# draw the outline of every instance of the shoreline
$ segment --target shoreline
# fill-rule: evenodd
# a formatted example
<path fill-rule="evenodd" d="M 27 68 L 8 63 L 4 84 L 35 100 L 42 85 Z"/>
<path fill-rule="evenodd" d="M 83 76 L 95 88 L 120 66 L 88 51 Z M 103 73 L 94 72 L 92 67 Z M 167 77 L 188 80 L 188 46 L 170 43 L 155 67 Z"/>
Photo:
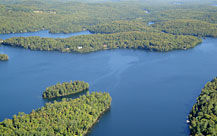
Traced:
<path fill-rule="evenodd" d="M 83 136 L 86 136 L 90 133 L 92 132 L 90 130 L 98 123 L 100 119 L 105 113 L 106 112 L 110 110 L 111 110 L 111 105 L 110 103 L 109 107 L 108 107 L 101 112 L 103 113 L 100 113 L 100 114 L 89 128 L 85 131 L 84 132 Z"/>

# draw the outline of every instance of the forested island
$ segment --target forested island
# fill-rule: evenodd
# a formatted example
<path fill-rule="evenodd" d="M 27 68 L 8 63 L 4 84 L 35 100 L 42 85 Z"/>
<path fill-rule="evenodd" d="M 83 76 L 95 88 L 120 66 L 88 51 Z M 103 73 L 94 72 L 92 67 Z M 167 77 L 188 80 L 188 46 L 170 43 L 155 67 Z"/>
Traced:
<path fill-rule="evenodd" d="M 58 83 L 55 85 L 51 86 L 47 88 L 46 89 L 43 93 L 42 96 L 44 98 L 53 98 L 67 95 L 74 94 L 81 92 L 86 91 L 89 89 L 89 84 L 83 81 L 73 81 L 75 82 L 69 81 L 71 82 L 64 82 L 61 84 L 62 83 Z"/>
<path fill-rule="evenodd" d="M 0 61 L 7 61 L 9 58 L 7 54 L 0 54 Z"/>
<path fill-rule="evenodd" d="M 64 99 L 60 102 L 48 103 L 47 102 L 45 106 L 31 112 L 30 114 L 20 113 L 18 115 L 14 115 L 12 119 L 6 119 L 2 122 L 0 122 L 0 135 L 6 136 L 7 135 L 13 136 L 18 135 L 35 135 L 39 136 L 46 135 L 62 135 L 81 136 L 87 134 L 88 130 L 96 123 L 99 118 L 106 110 L 110 108 L 111 102 L 112 99 L 108 93 L 94 92 L 89 95 L 89 91 L 87 94 L 75 99 Z"/>
<path fill-rule="evenodd" d="M 203 41 L 199 38 L 192 36 L 175 35 L 162 33 L 150 32 L 143 32 L 133 31 L 131 32 L 125 32 L 110 34 L 100 34 L 90 35 L 76 36 L 68 38 L 62 39 L 45 38 L 35 37 L 15 37 L 6 40 L 1 44 L 16 47 L 20 47 L 33 50 L 57 51 L 66 52 L 78 52 L 82 53 L 89 52 L 106 49 L 123 48 L 143 49 L 153 51 L 169 51 L 179 49 L 186 49 L 193 48 Z"/>
<path fill-rule="evenodd" d="M 197 99 L 197 101 L 195 105 L 193 106 L 192 110 L 189 115 L 191 136 L 192 135 L 197 136 L 203 136 L 201 135 L 208 136 L 216 136 L 217 134 L 217 78 L 215 78 L 210 82 L 208 82 L 202 90 L 202 91 L 200 95 Z"/>

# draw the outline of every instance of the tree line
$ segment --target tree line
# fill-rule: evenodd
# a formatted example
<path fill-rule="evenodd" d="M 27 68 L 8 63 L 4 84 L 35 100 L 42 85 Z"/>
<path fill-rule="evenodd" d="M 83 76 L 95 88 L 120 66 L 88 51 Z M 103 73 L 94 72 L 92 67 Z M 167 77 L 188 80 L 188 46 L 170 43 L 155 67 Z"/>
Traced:
<path fill-rule="evenodd" d="M 189 115 L 190 124 L 189 128 L 190 126 L 191 135 L 198 136 L 216 136 L 217 134 L 217 78 L 215 78 L 210 82 L 208 82 L 202 90 L 201 93 L 197 99 L 197 101 L 194 105 Z"/>

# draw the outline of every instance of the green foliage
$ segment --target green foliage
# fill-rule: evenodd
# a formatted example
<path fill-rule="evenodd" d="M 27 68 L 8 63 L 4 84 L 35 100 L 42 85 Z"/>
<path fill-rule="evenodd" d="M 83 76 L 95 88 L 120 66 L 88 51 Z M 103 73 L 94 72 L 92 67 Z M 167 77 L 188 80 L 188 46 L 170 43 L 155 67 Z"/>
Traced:
<path fill-rule="evenodd" d="M 91 26 L 87 28 L 90 32 L 95 33 L 102 33 L 106 34 L 122 32 L 135 31 L 154 32 L 161 32 L 156 29 L 151 28 L 153 27 L 146 26 L 148 25 L 144 22 L 138 21 L 112 21 L 114 22 L 100 24 Z"/>
<path fill-rule="evenodd" d="M 142 48 L 153 51 L 168 51 L 176 49 L 187 49 L 195 46 L 202 41 L 194 37 L 181 36 L 181 35 L 208 36 L 217 37 L 216 25 L 217 21 L 217 8 L 209 5 L 211 2 L 202 2 L 203 4 L 186 1 L 179 5 L 175 4 L 170 1 L 162 2 L 152 2 L 148 4 L 145 2 L 110 2 L 96 3 L 68 1 L 61 2 L 57 1 L 18 1 L 16 2 L 9 2 L 3 1 L 8 4 L 0 4 L 0 33 L 25 32 L 40 30 L 49 29 L 51 33 L 67 33 L 88 30 L 94 33 L 101 33 L 102 35 L 98 34 L 89 36 L 77 36 L 73 38 L 61 39 L 54 39 L 34 37 L 28 38 L 16 38 L 5 41 L 4 44 L 37 50 L 54 50 L 64 52 L 90 52 L 104 49 L 123 48 Z M 157 23 L 151 26 L 146 25 L 150 21 Z M 164 34 L 160 31 L 163 31 L 171 34 Z M 174 37 L 172 34 L 178 35 Z"/>
<path fill-rule="evenodd" d="M 16 47 L 21 47 L 33 50 L 44 50 L 49 51 L 53 50 L 65 52 L 71 52 L 73 51 L 82 53 L 87 52 L 95 51 L 104 49 L 123 48 L 132 48 L 136 49 L 139 48 L 154 51 L 168 51 L 178 49 L 186 49 L 191 48 L 195 46 L 201 42 L 201 39 L 191 36 L 186 36 L 178 35 L 176 36 L 171 34 L 159 33 L 138 32 L 126 32 L 110 34 L 102 34 L 90 35 L 76 36 L 68 38 L 62 39 L 45 38 L 35 37 L 17 37 L 4 40 L 3 44 Z"/>
<path fill-rule="evenodd" d="M 43 107 L 39 109 L 33 111 L 29 114 L 19 113 L 18 115 L 14 115 L 12 119 L 6 119 L 2 122 L 0 122 L 0 136 L 19 136 L 21 135 L 30 136 L 55 135 L 60 136 L 60 135 L 65 136 L 63 135 L 78 136 L 85 135 L 88 131 L 96 122 L 101 115 L 110 107 L 111 103 L 111 98 L 108 93 L 94 92 L 93 93 L 81 96 L 79 98 L 71 100 L 72 99 L 64 99 L 60 102 L 48 103 Z"/>
<path fill-rule="evenodd" d="M 8 55 L 6 54 L 0 54 L 0 61 L 5 61 L 9 59 Z"/>
<path fill-rule="evenodd" d="M 25 32 L 29 32 L 46 29 L 50 30 L 51 33 L 67 33 L 81 31 L 86 27 L 95 24 L 107 22 L 115 20 L 129 19 L 144 16 L 144 12 L 142 7 L 138 4 L 132 3 L 131 4 L 127 3 L 94 3 L 68 2 L 63 2 L 47 3 L 42 1 L 37 3 L 25 1 L 25 2 L 16 3 L 16 4 L 0 5 L 0 33 L 10 33 Z"/>
<path fill-rule="evenodd" d="M 210 82 L 208 82 L 202 90 L 201 94 L 200 95 L 197 99 L 197 101 L 195 105 L 193 106 L 192 110 L 189 115 L 190 125 L 191 134 L 197 136 L 203 136 L 201 135 L 208 136 L 216 136 L 217 134 L 217 78 L 214 78 L 214 80 Z"/>
<path fill-rule="evenodd" d="M 61 83 L 63 84 L 58 83 L 55 85 L 51 86 L 47 88 L 46 89 L 43 93 L 42 96 L 44 98 L 52 98 L 62 96 L 78 93 L 83 91 L 87 91 L 89 88 L 89 84 L 83 81 L 73 81 L 75 82 L 69 81 L 71 82 L 67 82 Z"/>
<path fill-rule="evenodd" d="M 212 24 L 210 23 L 197 20 L 169 20 L 171 21 L 162 22 L 151 25 L 154 27 L 156 27 L 162 31 L 173 34 L 178 35 L 190 35 L 206 37 L 217 37 L 217 24 Z"/>
<path fill-rule="evenodd" d="M 183 19 L 187 20 L 191 19 L 203 21 L 215 24 L 217 24 L 217 8 L 213 6 L 207 5 L 211 3 L 203 1 L 203 5 L 196 3 L 188 3 L 178 6 L 171 3 L 159 1 L 157 2 L 153 1 L 143 2 L 145 1 L 123 2 L 108 2 L 96 3 L 69 1 L 60 2 L 60 1 L 45 1 L 40 0 L 36 1 L 32 0 L 27 1 L 25 0 L 16 0 L 13 2 L 4 1 L 6 2 L 0 2 L 1 3 L 6 3 L 4 4 L 0 4 L 0 33 L 4 33 L 27 32 L 40 30 L 47 29 L 52 33 L 67 33 L 81 31 L 87 28 L 93 31 L 101 33 L 100 31 L 107 33 L 119 32 L 128 31 L 157 31 L 142 24 L 146 23 L 146 24 L 150 21 L 158 22 L 172 20 Z M 138 20 L 140 20 L 141 25 L 138 25 Z M 96 27 L 92 27 L 92 25 L 96 25 Z M 126 21 L 126 23 L 121 22 L 122 21 Z M 119 24 L 120 23 L 120 26 L 116 26 Z M 108 28 L 112 28 L 111 30 Z"/>
<path fill-rule="evenodd" d="M 151 21 L 155 22 L 159 22 L 171 20 L 183 20 L 181 19 L 188 20 L 198 20 L 207 22 L 215 24 L 217 24 L 217 16 L 216 11 L 217 13 L 217 8 L 213 6 L 204 4 L 195 4 L 193 3 L 194 4 L 178 5 L 180 6 L 174 5 L 176 6 L 166 5 L 162 5 L 152 6 L 150 7 L 151 11 L 149 15 L 148 13 L 144 18 L 146 22 Z M 201 1 L 199 2 L 201 3 Z"/>

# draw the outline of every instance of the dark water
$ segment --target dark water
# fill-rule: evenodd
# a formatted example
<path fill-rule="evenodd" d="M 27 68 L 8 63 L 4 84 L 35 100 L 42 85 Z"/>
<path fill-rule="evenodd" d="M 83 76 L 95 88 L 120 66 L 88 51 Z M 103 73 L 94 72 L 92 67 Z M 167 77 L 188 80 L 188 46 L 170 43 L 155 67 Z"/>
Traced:
<path fill-rule="evenodd" d="M 101 51 L 87 54 L 67 53 L 36 51 L 32 51 L 18 48 L 14 48 L 2 46 L 0 48 L 0 53 L 5 53 L 9 55 L 10 60 L 6 62 L 0 62 L 0 122 L 5 118 L 10 118 L 19 112 L 29 113 L 33 109 L 43 106 L 46 101 L 40 97 L 45 88 L 58 82 L 74 80 L 83 80 L 89 82 L 91 87 L 90 91 L 108 91 L 111 95 L 113 100 L 111 110 L 104 115 L 92 130 L 90 136 L 185 136 L 189 134 L 188 126 L 186 123 L 186 118 L 202 88 L 206 82 L 217 76 L 217 39 L 207 38 L 202 44 L 192 49 L 184 51 L 174 51 L 166 53 L 149 52 L 141 50 L 135 50 L 121 49 Z"/>
<path fill-rule="evenodd" d="M 50 32 L 47 30 L 42 31 L 32 32 L 20 33 L 4 34 L 0 34 L 0 39 L 4 39 L 3 40 L 13 37 L 24 37 L 37 36 L 49 38 L 67 38 L 73 36 L 79 35 L 83 35 L 92 34 L 88 31 L 85 31 L 73 33 L 65 34 L 61 33 L 57 34 L 48 33 Z"/>

